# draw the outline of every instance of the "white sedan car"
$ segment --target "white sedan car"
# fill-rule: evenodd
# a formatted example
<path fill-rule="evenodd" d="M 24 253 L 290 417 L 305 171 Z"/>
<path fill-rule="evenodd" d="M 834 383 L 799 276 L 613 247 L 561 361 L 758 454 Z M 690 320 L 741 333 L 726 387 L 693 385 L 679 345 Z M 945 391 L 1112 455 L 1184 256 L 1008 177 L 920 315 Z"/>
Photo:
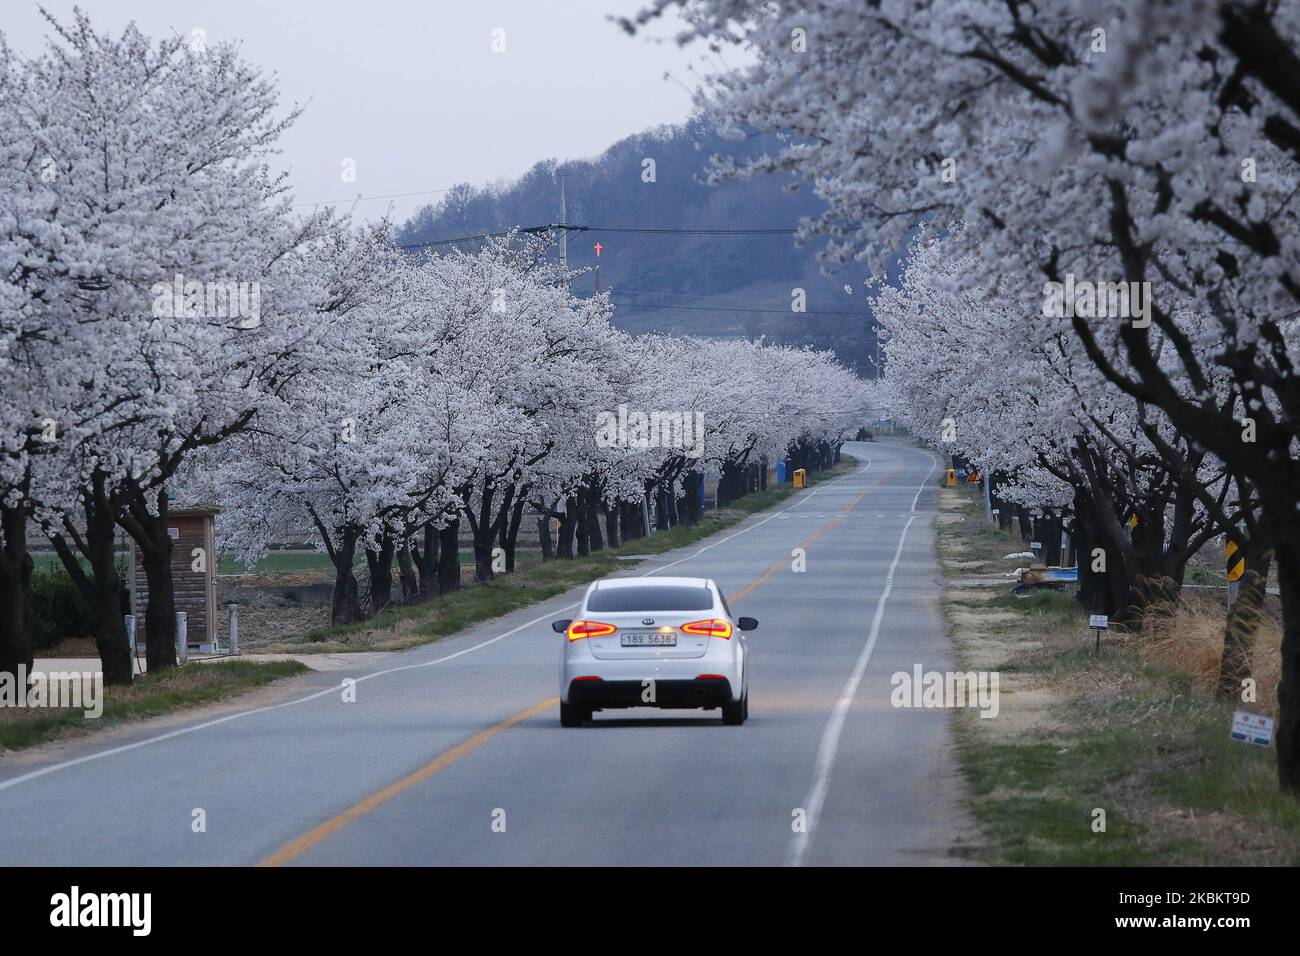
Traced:
<path fill-rule="evenodd" d="M 721 591 L 712 579 L 679 577 L 627 577 L 601 580 L 589 586 L 575 618 L 552 622 L 553 630 L 565 635 L 561 658 L 561 725 L 578 727 L 597 710 L 636 707 L 721 709 L 723 724 L 741 725 L 748 715 L 747 648 L 741 632 L 755 629 L 759 621 L 746 617 L 734 618 Z"/>

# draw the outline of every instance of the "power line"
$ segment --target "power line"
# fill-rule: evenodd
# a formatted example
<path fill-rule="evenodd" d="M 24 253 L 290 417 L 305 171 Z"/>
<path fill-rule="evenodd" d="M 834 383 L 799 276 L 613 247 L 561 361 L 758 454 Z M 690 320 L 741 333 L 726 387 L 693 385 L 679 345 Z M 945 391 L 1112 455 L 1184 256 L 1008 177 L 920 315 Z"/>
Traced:
<path fill-rule="evenodd" d="M 293 208 L 363 202 L 385 199 L 406 198 L 415 196 L 441 194 L 449 192 L 463 184 L 457 184 L 453 186 L 437 189 L 415 191 L 411 192 L 370 196 L 357 196 L 338 200 L 309 202 L 300 202 L 292 204 Z M 517 183 L 518 179 L 501 180 L 473 185 L 469 187 L 476 190 Z"/>
<path fill-rule="evenodd" d="M 705 306 L 665 305 L 638 303 L 615 302 L 620 308 L 627 309 L 633 308 L 696 311 L 717 311 L 795 315 L 826 315 L 871 318 L 871 313 L 828 310 L 809 310 L 802 312 L 776 308 L 770 309 L 747 308 L 728 306 Z"/>
<path fill-rule="evenodd" d="M 463 242 L 484 240 L 490 238 L 498 238 L 520 233 L 533 234 L 557 230 L 576 231 L 585 231 L 588 227 L 580 226 L 570 226 L 562 224 L 549 224 L 540 226 L 522 227 L 500 232 L 478 234 L 447 239 L 398 244 L 397 248 L 408 249 L 428 248 L 432 246 L 447 245 Z"/>
<path fill-rule="evenodd" d="M 421 248 L 503 237 L 515 233 L 535 233 L 556 230 L 579 232 L 662 235 L 714 235 L 718 236 L 769 235 L 794 235 L 797 230 L 791 229 L 762 227 L 725 229 L 691 228 L 610 227 L 583 225 L 549 224 L 543 226 L 521 227 L 510 230 L 414 243 L 400 244 L 403 249 Z"/>
<path fill-rule="evenodd" d="M 626 233 L 661 235 L 794 235 L 798 230 L 786 228 L 767 228 L 763 227 L 747 228 L 654 228 L 587 226 L 583 229 L 595 232 Z"/>

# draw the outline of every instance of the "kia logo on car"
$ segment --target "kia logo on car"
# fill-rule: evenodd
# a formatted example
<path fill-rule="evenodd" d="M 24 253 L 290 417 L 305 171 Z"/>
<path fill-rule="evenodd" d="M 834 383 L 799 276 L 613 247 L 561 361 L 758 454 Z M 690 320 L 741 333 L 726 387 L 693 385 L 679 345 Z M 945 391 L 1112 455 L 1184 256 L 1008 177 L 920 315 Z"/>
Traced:
<path fill-rule="evenodd" d="M 646 618 L 641 622 L 645 625 L 652 625 L 655 623 L 655 619 L 651 618 Z"/>

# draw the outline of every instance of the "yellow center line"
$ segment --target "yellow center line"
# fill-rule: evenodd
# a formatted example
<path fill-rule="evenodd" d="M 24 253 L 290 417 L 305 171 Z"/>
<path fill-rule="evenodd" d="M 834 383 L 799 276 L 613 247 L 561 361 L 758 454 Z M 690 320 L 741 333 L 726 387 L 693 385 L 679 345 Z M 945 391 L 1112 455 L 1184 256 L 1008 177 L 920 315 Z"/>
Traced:
<path fill-rule="evenodd" d="M 500 733 L 531 717 L 540 715 L 551 708 L 559 701 L 559 697 L 553 697 L 529 708 L 477 734 L 439 756 L 425 766 L 363 800 L 292 841 L 257 864 L 263 867 L 275 867 L 289 862 L 355 820 L 419 783 L 431 777 L 460 758 L 470 753 Z"/>
<path fill-rule="evenodd" d="M 346 826 L 414 786 L 428 779 L 481 746 L 502 732 L 532 717 L 541 715 L 559 702 L 559 697 L 553 697 L 528 708 L 482 731 L 440 755 L 416 771 L 353 805 L 341 813 L 325 821 L 257 863 L 258 867 L 277 867 L 292 861 Z M 873 481 L 844 508 L 842 514 L 819 529 L 798 546 L 805 549 L 841 522 L 873 487 L 883 480 L 882 476 Z M 731 596 L 731 600 L 735 601 L 753 591 L 789 562 L 783 557 L 752 582 Z"/>
<path fill-rule="evenodd" d="M 820 528 L 796 547 L 806 550 L 816 541 L 830 530 L 840 524 L 869 491 L 882 481 L 884 476 L 876 479 L 860 493 L 843 509 L 840 515 Z M 782 557 L 751 583 L 730 595 L 730 601 L 737 601 L 756 589 L 789 563 L 789 557 Z"/>

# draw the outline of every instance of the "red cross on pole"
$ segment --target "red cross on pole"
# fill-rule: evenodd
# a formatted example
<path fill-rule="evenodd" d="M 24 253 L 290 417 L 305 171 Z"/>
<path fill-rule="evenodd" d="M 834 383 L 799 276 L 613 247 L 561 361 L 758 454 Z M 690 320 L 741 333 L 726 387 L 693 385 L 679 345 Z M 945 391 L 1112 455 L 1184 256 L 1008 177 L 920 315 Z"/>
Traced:
<path fill-rule="evenodd" d="M 600 257 L 603 246 L 598 240 L 594 246 L 595 251 L 598 258 Z"/>

